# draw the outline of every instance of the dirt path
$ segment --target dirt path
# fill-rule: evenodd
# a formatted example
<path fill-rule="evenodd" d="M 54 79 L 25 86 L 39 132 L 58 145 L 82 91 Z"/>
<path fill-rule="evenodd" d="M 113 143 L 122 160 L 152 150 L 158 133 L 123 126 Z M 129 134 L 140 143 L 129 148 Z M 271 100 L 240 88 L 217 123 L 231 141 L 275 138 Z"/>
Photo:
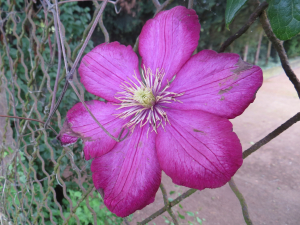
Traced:
<path fill-rule="evenodd" d="M 248 204 L 249 212 L 254 225 L 260 225 L 264 224 L 271 225 L 300 225 L 300 219 L 300 123 L 293 126 L 278 137 L 247 158 L 241 168 L 234 177 L 238 187 L 243 194 Z M 300 102 L 292 85 L 284 73 L 282 73 L 278 76 L 266 79 L 262 87 L 257 94 L 255 102 L 240 116 L 232 121 L 234 129 L 241 141 L 244 150 L 265 136 L 298 112 L 300 111 Z M 245 224 L 239 202 L 231 190 L 228 184 L 218 189 L 209 189 L 197 192 L 182 202 L 182 209 L 178 206 L 172 208 L 177 216 L 179 211 L 186 219 L 179 219 L 181 224 L 189 224 L 188 220 L 195 224 L 200 224 L 196 222 L 196 215 L 201 219 L 203 225 L 236 225 Z M 135 213 L 132 223 L 133 224 L 147 217 L 163 206 L 162 194 L 159 190 L 155 202 L 142 210 Z M 170 195 L 174 200 L 179 194 L 188 189 L 178 186 L 176 187 L 166 175 L 163 175 L 163 182 L 168 192 L 175 191 L 175 194 Z M 166 223 L 164 217 L 160 216 L 148 224 L 162 225 Z M 300 79 L 300 68 L 294 70 Z M 191 216 L 187 215 L 186 211 L 193 212 L 195 216 Z M 165 213 L 163 215 L 170 219 L 169 214 Z"/>

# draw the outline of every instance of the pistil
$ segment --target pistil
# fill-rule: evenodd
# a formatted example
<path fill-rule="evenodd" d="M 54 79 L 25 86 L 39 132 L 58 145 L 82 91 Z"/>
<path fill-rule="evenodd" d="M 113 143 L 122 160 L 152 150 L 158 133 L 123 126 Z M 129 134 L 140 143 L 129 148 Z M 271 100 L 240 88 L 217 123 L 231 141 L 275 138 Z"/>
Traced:
<path fill-rule="evenodd" d="M 138 89 L 134 92 L 134 94 L 133 99 L 138 102 L 142 104 L 145 108 L 151 108 L 155 103 L 155 98 L 152 92 L 152 90 L 146 87 L 142 87 Z"/>

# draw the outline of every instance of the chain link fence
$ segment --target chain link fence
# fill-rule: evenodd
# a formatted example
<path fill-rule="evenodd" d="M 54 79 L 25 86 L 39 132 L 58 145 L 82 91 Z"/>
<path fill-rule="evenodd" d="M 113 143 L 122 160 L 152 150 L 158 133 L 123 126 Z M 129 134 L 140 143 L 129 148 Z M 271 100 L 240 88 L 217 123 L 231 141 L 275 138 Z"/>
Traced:
<path fill-rule="evenodd" d="M 90 163 L 85 161 L 81 156 L 82 143 L 78 143 L 71 147 L 61 148 L 55 138 L 62 127 L 62 120 L 65 116 L 68 109 L 79 99 L 89 100 L 93 97 L 85 92 L 77 78 L 77 66 L 84 52 L 91 49 L 92 43 L 88 41 L 97 25 L 102 31 L 106 42 L 109 42 L 109 36 L 102 20 L 102 14 L 107 4 L 113 4 L 117 13 L 117 2 L 107 1 L 100 2 L 94 0 L 95 11 L 92 18 L 82 18 L 80 9 L 72 0 L 66 1 L 8 0 L 0 3 L 1 52 L 0 57 L 0 153 L 1 157 L 0 172 L 0 224 L 114 224 L 129 223 L 130 218 L 124 219 L 117 217 L 104 207 L 101 196 L 94 188 L 89 169 Z M 278 52 L 284 69 L 300 96 L 299 82 L 289 66 L 287 57 L 282 44 L 275 36 L 272 31 L 265 13 L 268 4 L 264 2 L 258 6 L 244 26 L 221 46 L 220 52 L 224 51 L 232 42 L 243 34 L 258 17 L 268 37 Z M 164 187 L 161 183 L 161 189 L 165 206 L 138 224 L 145 224 L 167 211 L 175 224 L 179 223 L 171 208 L 197 191 L 191 188 L 173 201 L 169 201 Z M 244 159 L 252 153 L 300 120 L 299 113 L 244 152 Z M 86 27 L 82 27 L 82 31 L 77 38 L 71 37 L 66 38 L 66 34 L 71 27 L 65 27 L 63 22 L 77 15 L 79 19 L 90 21 Z M 237 188 L 233 180 L 228 183 L 241 203 L 246 224 L 252 224 L 245 200 Z M 166 7 L 172 1 L 168 0 L 161 5 L 157 0 L 152 1 L 158 12 Z M 188 3 L 189 8 L 193 8 L 193 0 Z M 137 51 L 137 42 L 133 48 Z"/>

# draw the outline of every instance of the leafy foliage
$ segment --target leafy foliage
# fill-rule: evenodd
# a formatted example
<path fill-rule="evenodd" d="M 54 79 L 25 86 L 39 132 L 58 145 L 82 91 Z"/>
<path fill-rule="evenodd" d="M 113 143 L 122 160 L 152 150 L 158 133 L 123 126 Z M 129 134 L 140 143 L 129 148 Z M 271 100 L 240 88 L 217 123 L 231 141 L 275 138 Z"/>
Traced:
<path fill-rule="evenodd" d="M 268 13 L 268 17 L 270 21 L 273 31 L 278 38 L 282 40 L 287 40 L 291 38 L 300 32 L 300 2 L 296 0 L 270 0 L 269 2 Z"/>
<path fill-rule="evenodd" d="M 129 45 L 134 45 L 136 39 L 139 35 L 143 26 L 148 19 L 152 18 L 155 11 L 155 8 L 152 2 L 148 0 L 146 1 L 139 1 L 134 5 L 130 7 L 123 8 L 119 14 L 114 14 L 114 5 L 108 5 L 104 14 L 103 20 L 104 24 L 107 29 L 110 36 L 111 41 L 117 41 L 124 44 Z"/>
<path fill-rule="evenodd" d="M 227 2 L 225 14 L 225 21 L 227 29 L 229 29 L 229 25 L 232 21 L 236 15 L 237 13 L 241 8 L 247 1 L 248 0 L 227 0 Z"/>
<path fill-rule="evenodd" d="M 16 171 L 19 181 L 18 186 L 22 185 L 26 185 L 26 175 L 21 165 L 21 161 L 24 166 L 29 166 L 23 152 L 20 152 L 21 157 L 17 161 L 16 169 L 11 163 L 8 167 L 7 178 L 6 182 L 8 186 L 13 185 L 6 200 L 7 211 L 10 213 L 16 213 L 21 206 L 33 210 L 38 210 L 38 203 L 39 203 L 44 201 L 44 197 L 41 193 L 41 187 L 37 183 L 33 183 L 32 187 L 27 190 L 26 197 L 26 201 L 22 201 L 21 196 L 13 186 L 14 182 L 14 175 Z M 104 225 L 113 225 L 122 223 L 123 219 L 110 212 L 104 205 L 100 194 L 95 192 L 94 194 L 88 196 L 90 207 L 96 212 L 97 218 L 97 224 Z M 78 217 L 80 221 L 80 224 L 88 225 L 94 223 L 94 218 L 87 206 L 86 201 L 82 201 L 77 209 L 75 213 Z M 60 210 L 54 202 L 54 199 L 48 196 L 46 200 L 48 207 L 50 207 L 54 222 L 58 224 L 63 224 L 63 220 L 61 217 Z M 68 195 L 72 202 L 74 207 L 82 196 L 82 191 L 76 190 L 68 189 Z M 69 202 L 63 197 L 61 206 L 63 210 L 63 214 L 66 219 L 69 216 L 70 212 L 64 209 L 69 209 Z M 42 212 L 44 216 L 45 224 L 51 224 L 49 212 L 44 206 Z M 19 214 L 17 221 L 19 224 L 27 222 L 23 214 Z M 14 154 L 12 149 L 8 148 L 4 153 L 4 158 Z M 75 218 L 71 218 L 68 224 L 77 224 Z M 0 185 L 0 192 L 5 191 L 5 187 Z M 44 182 L 43 189 L 46 189 L 47 185 L 46 179 Z M 35 218 L 26 218 L 30 221 Z M 40 220 L 38 224 L 42 223 Z"/>
<path fill-rule="evenodd" d="M 287 50 L 287 52 L 288 56 L 292 58 L 295 57 L 299 56 L 300 54 L 300 35 L 298 35 L 293 38 L 285 42 L 284 45 Z"/>
<path fill-rule="evenodd" d="M 123 221 L 123 219 L 118 217 L 114 214 L 109 211 L 103 204 L 103 201 L 99 193 L 98 193 L 92 197 L 88 195 L 89 203 L 90 207 L 96 212 L 97 216 L 97 224 L 102 225 L 110 225 L 121 224 Z M 80 220 L 80 224 L 86 225 L 93 224 L 94 220 L 87 205 L 85 201 L 83 201 L 80 205 L 75 214 L 77 215 Z M 71 190 L 69 191 L 70 195 L 71 200 L 72 198 L 73 205 L 76 205 L 77 201 L 82 197 L 82 192 L 80 191 L 75 191 Z M 72 220 L 68 223 L 71 224 L 77 224 L 75 219 L 73 217 Z M 65 200 L 63 200 L 65 206 L 68 206 L 68 202 Z M 69 212 L 64 213 L 65 217 L 69 216 Z"/>

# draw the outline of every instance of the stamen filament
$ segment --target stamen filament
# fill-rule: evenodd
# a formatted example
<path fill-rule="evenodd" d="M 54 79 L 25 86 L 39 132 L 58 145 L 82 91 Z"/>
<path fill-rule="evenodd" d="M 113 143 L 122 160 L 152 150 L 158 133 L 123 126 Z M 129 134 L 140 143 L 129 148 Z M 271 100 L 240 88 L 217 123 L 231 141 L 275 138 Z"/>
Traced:
<path fill-rule="evenodd" d="M 149 123 L 149 128 L 152 127 L 153 132 L 157 132 L 157 129 L 160 125 L 164 128 L 169 122 L 168 117 L 166 113 L 162 108 L 166 107 L 160 104 L 165 103 L 172 103 L 172 99 L 173 101 L 182 102 L 176 98 L 181 96 L 185 93 L 177 93 L 165 91 L 170 87 L 170 81 L 162 90 L 161 88 L 163 79 L 165 75 L 164 71 L 157 68 L 154 75 L 149 67 L 146 69 L 144 66 L 141 76 L 142 80 L 138 78 L 135 72 L 133 76 L 134 80 L 130 80 L 123 82 L 120 86 L 123 91 L 116 94 L 115 98 L 121 102 L 118 109 L 128 108 L 121 113 L 116 116 L 123 119 L 132 116 L 131 120 L 124 126 L 130 127 L 132 133 L 136 125 L 140 124 L 140 127 L 142 127 Z"/>

